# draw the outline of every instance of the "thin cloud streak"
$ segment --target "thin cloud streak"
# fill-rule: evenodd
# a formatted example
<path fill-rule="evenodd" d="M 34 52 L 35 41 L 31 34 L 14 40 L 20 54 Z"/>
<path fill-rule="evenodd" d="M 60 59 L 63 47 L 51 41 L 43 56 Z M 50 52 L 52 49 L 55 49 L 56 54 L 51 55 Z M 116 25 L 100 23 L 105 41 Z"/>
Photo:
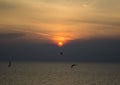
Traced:
<path fill-rule="evenodd" d="M 0 40 L 9 39 L 13 39 L 20 38 L 26 35 L 23 33 L 0 33 Z"/>

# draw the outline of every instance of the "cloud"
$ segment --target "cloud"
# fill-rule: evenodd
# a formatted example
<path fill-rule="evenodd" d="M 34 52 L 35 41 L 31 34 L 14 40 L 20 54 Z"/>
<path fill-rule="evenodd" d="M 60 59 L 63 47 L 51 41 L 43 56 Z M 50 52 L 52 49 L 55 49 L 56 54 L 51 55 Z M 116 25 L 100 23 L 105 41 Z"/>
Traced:
<path fill-rule="evenodd" d="M 0 3 L 0 12 L 3 11 L 1 12 L 6 11 L 12 11 L 21 7 L 23 6 L 19 6 L 21 5 L 15 2 L 5 0 L 1 0 Z"/>
<path fill-rule="evenodd" d="M 94 20 L 88 19 L 89 20 L 83 19 L 85 20 L 77 19 L 69 19 L 71 20 L 66 20 L 67 22 L 78 23 L 83 23 L 96 24 L 107 25 L 116 26 L 120 26 L 120 22 L 114 20 L 112 21 L 97 20 L 93 19 Z"/>
<path fill-rule="evenodd" d="M 23 33 L 0 33 L 0 40 L 11 39 L 21 38 L 22 37 L 26 35 Z"/>
<path fill-rule="evenodd" d="M 24 32 L 25 31 L 30 35 L 26 38 L 34 38 L 43 39 L 38 37 L 45 36 L 44 38 L 49 38 L 53 37 L 50 35 L 55 33 L 58 34 L 65 33 L 71 35 L 72 33 L 72 36 L 75 35 L 75 39 L 81 37 L 85 38 L 88 37 L 97 36 L 112 35 L 119 35 L 120 30 L 118 29 L 117 29 L 119 25 L 120 27 L 120 22 L 119 18 L 117 18 L 120 13 L 119 11 L 113 12 L 114 7 L 115 3 L 119 2 L 120 1 L 111 1 L 107 4 L 105 3 L 108 3 L 103 0 L 92 0 L 94 1 L 88 0 L 60 0 L 62 1 L 56 0 L 23 0 L 19 1 L 13 0 L 1 0 L 1 9 L 3 9 L 5 10 L 5 14 L 4 12 L 2 13 L 1 11 L 0 16 L 1 21 L 0 23 L 5 24 L 15 25 L 17 26 L 17 27 L 16 29 L 19 29 L 23 31 Z M 24 29 L 18 28 L 17 24 L 18 25 L 25 25 L 29 27 L 31 27 L 31 29 L 25 27 Z M 106 26 L 104 25 L 109 25 L 114 27 L 106 30 Z M 111 11 L 110 12 L 109 14 L 105 12 L 104 12 L 100 10 L 104 10 L 104 8 L 107 10 Z M 113 7 L 113 10 L 109 9 L 109 6 Z M 114 4 L 112 4 L 113 2 L 114 2 Z M 11 11 L 6 11 L 9 10 Z M 97 29 L 100 28 L 99 30 Z M 6 29 L 9 30 L 11 29 Z M 47 30 L 47 34 L 46 32 Z"/>
<path fill-rule="evenodd" d="M 14 5 L 4 1 L 0 1 L 0 9 L 2 10 L 6 10 L 7 9 L 8 10 L 12 8 L 12 9 L 16 7 Z"/>
<path fill-rule="evenodd" d="M 106 10 L 112 10 L 113 11 L 117 9 L 118 11 L 120 7 L 119 5 L 120 1 L 118 0 L 109 0 L 109 2 L 106 0 L 94 0 L 94 2 L 93 2 L 95 7 L 99 9 Z"/>

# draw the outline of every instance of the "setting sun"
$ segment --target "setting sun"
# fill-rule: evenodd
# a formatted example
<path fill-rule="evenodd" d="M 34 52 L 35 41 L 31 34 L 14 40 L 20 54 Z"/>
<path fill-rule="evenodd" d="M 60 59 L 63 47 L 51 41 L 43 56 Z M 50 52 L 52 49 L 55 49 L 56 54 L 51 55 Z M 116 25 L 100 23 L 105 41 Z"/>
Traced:
<path fill-rule="evenodd" d="M 58 46 L 61 47 L 63 46 L 63 42 L 58 42 Z"/>
<path fill-rule="evenodd" d="M 59 36 L 57 36 L 53 38 L 54 43 L 55 43 L 60 47 L 61 47 L 67 42 L 67 38 Z"/>

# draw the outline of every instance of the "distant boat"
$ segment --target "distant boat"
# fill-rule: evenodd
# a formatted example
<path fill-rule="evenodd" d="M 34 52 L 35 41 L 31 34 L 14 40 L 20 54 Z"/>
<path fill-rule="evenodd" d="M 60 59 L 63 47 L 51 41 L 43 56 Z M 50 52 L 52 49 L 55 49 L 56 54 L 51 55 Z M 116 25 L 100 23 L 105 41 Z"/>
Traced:
<path fill-rule="evenodd" d="M 78 66 L 76 64 L 72 64 L 71 67 L 72 69 L 74 66 Z"/>
<path fill-rule="evenodd" d="M 8 67 L 11 67 L 11 61 L 8 62 Z"/>

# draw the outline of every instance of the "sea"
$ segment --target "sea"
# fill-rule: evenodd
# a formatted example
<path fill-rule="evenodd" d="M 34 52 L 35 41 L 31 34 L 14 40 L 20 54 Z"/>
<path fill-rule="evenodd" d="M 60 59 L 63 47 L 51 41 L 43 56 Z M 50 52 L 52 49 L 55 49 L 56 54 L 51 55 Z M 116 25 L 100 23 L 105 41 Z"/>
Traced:
<path fill-rule="evenodd" d="M 8 67 L 8 62 L 0 62 L 0 85 L 120 85 L 120 63 L 104 63 L 86 62 L 12 62 L 11 67 Z M 72 68 L 71 67 L 72 64 L 76 64 L 77 65 Z"/>

